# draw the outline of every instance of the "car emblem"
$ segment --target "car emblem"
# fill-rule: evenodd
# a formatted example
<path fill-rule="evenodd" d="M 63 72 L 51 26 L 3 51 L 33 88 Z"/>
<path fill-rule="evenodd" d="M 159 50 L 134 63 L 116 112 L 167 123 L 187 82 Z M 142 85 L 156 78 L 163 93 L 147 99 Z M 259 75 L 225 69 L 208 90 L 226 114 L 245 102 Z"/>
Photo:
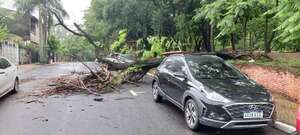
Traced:
<path fill-rule="evenodd" d="M 249 109 L 252 110 L 258 110 L 258 106 L 256 105 L 249 105 Z"/>

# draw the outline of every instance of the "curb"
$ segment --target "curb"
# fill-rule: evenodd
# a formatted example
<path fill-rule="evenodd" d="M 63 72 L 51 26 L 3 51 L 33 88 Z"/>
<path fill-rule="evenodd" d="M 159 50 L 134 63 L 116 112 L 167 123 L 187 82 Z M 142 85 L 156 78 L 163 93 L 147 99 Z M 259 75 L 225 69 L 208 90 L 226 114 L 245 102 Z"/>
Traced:
<path fill-rule="evenodd" d="M 275 121 L 274 126 L 274 128 L 284 132 L 288 134 L 291 134 L 295 132 L 296 130 L 296 128 L 295 127 L 278 121 Z M 154 77 L 154 75 L 150 73 L 147 73 L 148 76 L 153 77 Z"/>
<path fill-rule="evenodd" d="M 274 127 L 277 129 L 289 134 L 291 134 L 296 131 L 296 128 L 290 125 L 277 121 L 275 121 Z"/>

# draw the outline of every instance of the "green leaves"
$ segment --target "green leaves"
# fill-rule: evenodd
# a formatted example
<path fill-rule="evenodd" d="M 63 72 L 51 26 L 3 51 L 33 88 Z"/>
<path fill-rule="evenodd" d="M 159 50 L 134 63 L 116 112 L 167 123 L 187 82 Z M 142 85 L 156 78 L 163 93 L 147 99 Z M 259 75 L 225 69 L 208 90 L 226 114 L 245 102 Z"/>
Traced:
<path fill-rule="evenodd" d="M 151 37 L 147 38 L 148 41 L 151 46 L 151 49 L 149 50 L 144 51 L 142 58 L 145 59 L 153 58 L 157 57 L 161 57 L 162 53 L 163 53 L 167 50 L 167 46 L 166 45 L 170 42 L 168 38 L 164 37 L 149 36 Z"/>
<path fill-rule="evenodd" d="M 128 30 L 126 29 L 122 29 L 124 30 L 119 31 L 118 39 L 115 41 L 114 42 L 110 47 L 110 49 L 112 52 L 127 53 L 130 51 L 128 45 L 126 43 L 127 34 Z"/>
<path fill-rule="evenodd" d="M 57 39 L 58 38 L 52 35 L 48 37 L 48 43 L 51 50 L 51 51 L 55 52 L 59 50 L 60 45 L 60 41 Z"/>
<path fill-rule="evenodd" d="M 279 19 L 280 19 L 281 23 L 276 30 L 279 31 L 280 31 L 281 34 L 277 37 L 281 42 L 286 43 L 298 43 L 299 45 L 297 46 L 300 46 L 300 23 L 300 2 L 298 1 L 287 0 L 283 0 L 279 7 L 279 10 L 275 17 Z"/>
<path fill-rule="evenodd" d="M 1 25 L 0 23 L 0 40 L 4 39 L 7 35 L 8 34 L 8 30 L 6 26 L 5 25 Z"/>
<path fill-rule="evenodd" d="M 60 43 L 59 48 L 57 52 L 61 58 L 63 58 L 67 60 L 72 60 L 72 58 L 83 58 L 86 60 L 94 60 L 95 56 L 94 49 L 94 47 L 89 44 L 86 40 L 85 38 L 76 36 L 68 36 L 60 41 Z"/>

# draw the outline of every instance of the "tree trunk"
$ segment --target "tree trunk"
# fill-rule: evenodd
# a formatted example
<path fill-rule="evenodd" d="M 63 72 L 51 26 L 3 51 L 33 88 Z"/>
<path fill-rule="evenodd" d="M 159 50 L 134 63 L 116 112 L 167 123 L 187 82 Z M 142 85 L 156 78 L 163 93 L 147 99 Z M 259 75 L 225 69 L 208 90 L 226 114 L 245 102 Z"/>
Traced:
<path fill-rule="evenodd" d="M 212 46 L 211 48 L 211 42 L 210 38 L 211 28 L 209 24 L 205 22 L 204 25 L 205 25 L 204 29 L 202 25 L 201 27 L 201 31 L 203 39 L 202 48 L 202 50 L 204 50 L 208 52 L 209 52 L 213 51 L 211 50 Z"/>
<path fill-rule="evenodd" d="M 250 51 L 252 52 L 254 48 L 252 40 L 252 33 L 250 31 L 249 36 L 249 41 Z"/>
<path fill-rule="evenodd" d="M 264 40 L 265 54 L 267 54 L 271 52 L 271 46 L 268 42 L 268 36 L 269 28 L 268 30 L 269 24 L 269 20 L 267 16 L 265 19 L 265 27 Z"/>
<path fill-rule="evenodd" d="M 234 38 L 234 34 L 232 32 L 231 37 L 231 42 L 232 50 L 235 51 L 236 51 L 235 43 Z"/>
<path fill-rule="evenodd" d="M 215 51 L 214 42 L 214 25 L 211 25 L 210 30 L 210 51 L 213 52 Z"/>
<path fill-rule="evenodd" d="M 246 19 L 243 26 L 244 32 L 244 37 L 243 42 L 244 50 L 246 50 L 247 44 L 247 19 Z"/>
<path fill-rule="evenodd" d="M 42 63 L 46 63 L 48 61 L 47 58 L 48 53 L 47 50 L 47 44 L 48 32 L 47 28 L 48 26 L 47 27 L 48 23 L 48 17 L 46 9 L 46 4 L 47 4 L 45 0 L 44 2 L 41 6 L 40 4 L 39 11 L 39 36 L 40 34 L 39 44 L 40 48 L 39 49 L 39 62 Z"/>

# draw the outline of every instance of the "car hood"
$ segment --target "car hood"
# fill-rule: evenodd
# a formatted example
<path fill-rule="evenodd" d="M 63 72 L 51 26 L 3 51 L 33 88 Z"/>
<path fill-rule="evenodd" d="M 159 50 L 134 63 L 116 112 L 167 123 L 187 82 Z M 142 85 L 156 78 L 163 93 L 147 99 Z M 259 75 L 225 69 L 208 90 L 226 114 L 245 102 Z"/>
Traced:
<path fill-rule="evenodd" d="M 262 87 L 253 81 L 245 79 L 203 79 L 199 80 L 206 88 L 212 91 L 214 91 L 220 94 L 226 98 L 235 102 L 268 102 L 270 99 L 270 94 Z"/>

